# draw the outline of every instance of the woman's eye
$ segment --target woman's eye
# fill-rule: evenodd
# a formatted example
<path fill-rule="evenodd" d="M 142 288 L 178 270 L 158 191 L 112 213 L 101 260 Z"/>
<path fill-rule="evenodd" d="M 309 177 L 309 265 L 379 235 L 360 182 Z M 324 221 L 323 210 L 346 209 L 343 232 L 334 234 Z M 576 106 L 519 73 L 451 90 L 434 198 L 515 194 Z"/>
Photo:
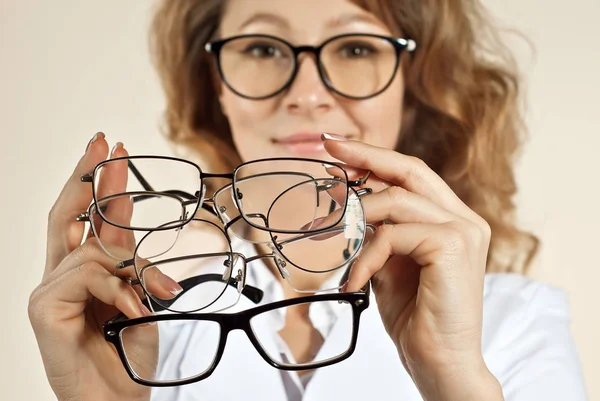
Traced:
<path fill-rule="evenodd" d="M 262 58 L 281 57 L 281 51 L 277 48 L 271 45 L 266 45 L 268 44 L 262 45 L 258 44 L 256 45 L 251 45 L 246 48 L 245 53 L 257 58 Z"/>
<path fill-rule="evenodd" d="M 343 57 L 350 58 L 359 58 L 371 56 L 375 51 L 371 46 L 361 45 L 346 45 L 340 49 L 340 52 Z"/>

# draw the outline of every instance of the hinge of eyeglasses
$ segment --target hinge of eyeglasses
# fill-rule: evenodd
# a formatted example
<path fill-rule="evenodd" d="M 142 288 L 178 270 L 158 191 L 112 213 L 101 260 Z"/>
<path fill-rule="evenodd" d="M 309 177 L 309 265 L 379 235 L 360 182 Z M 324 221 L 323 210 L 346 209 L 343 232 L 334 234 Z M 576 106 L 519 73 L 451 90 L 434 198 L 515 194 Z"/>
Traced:
<path fill-rule="evenodd" d="M 372 192 L 372 188 L 362 188 L 358 190 L 357 189 L 356 193 L 358 197 L 365 196 L 363 195 L 371 194 Z"/>
<path fill-rule="evenodd" d="M 317 192 L 327 191 L 328 190 L 334 187 L 335 183 L 334 185 L 335 180 L 331 180 L 324 184 L 318 185 L 317 186 Z M 339 184 L 340 182 L 341 181 L 336 182 Z"/>
<path fill-rule="evenodd" d="M 77 216 L 75 220 L 78 222 L 88 222 L 90 221 L 90 217 L 88 212 L 86 211 L 87 212 L 82 212 L 81 214 Z"/>
<path fill-rule="evenodd" d="M 237 284 L 237 287 L 238 293 L 241 293 L 244 287 L 243 276 L 243 274 L 241 270 L 238 270 L 238 274 L 236 275 L 235 280 Z"/>
<path fill-rule="evenodd" d="M 371 174 L 371 171 L 367 171 L 367 173 L 362 177 L 357 180 L 349 181 L 348 182 L 348 186 L 353 187 L 358 187 L 364 185 L 367 181 Z"/>
<path fill-rule="evenodd" d="M 232 268 L 232 264 L 230 260 L 227 260 L 223 263 L 225 267 L 224 273 L 223 271 L 222 279 L 225 283 L 227 281 L 231 278 Z"/>
<path fill-rule="evenodd" d="M 284 259 L 280 252 L 282 245 L 280 244 L 268 244 L 268 248 L 269 247 L 273 253 L 273 258 L 278 269 L 283 279 L 288 279 L 291 275 L 286 268 L 286 262 L 282 259 Z M 277 236 L 273 237 L 273 241 L 276 241 Z"/>
<path fill-rule="evenodd" d="M 286 266 L 286 262 L 280 259 L 276 258 L 276 262 L 278 266 L 278 270 L 279 270 L 282 277 L 282 278 L 287 279 L 288 279 L 292 276 L 291 275 L 285 266 Z"/>
<path fill-rule="evenodd" d="M 80 177 L 81 182 L 93 182 L 93 175 L 90 173 L 86 174 L 85 174 Z"/>

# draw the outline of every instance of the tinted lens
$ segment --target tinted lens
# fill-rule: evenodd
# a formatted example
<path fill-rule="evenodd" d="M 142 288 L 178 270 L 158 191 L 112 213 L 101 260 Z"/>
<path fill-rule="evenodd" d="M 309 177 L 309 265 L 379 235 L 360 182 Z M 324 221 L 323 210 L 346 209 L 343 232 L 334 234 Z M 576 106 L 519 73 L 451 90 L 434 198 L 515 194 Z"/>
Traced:
<path fill-rule="evenodd" d="M 166 309 L 171 311 L 184 313 L 198 311 L 214 311 L 226 308 L 236 303 L 239 296 L 233 278 L 243 279 L 245 269 L 243 260 L 230 252 L 229 244 L 221 229 L 210 223 L 196 219 L 182 227 L 170 230 L 149 232 L 140 242 L 136 252 L 135 267 L 142 285 L 151 300 L 150 306 L 156 311 Z M 229 286 L 233 290 L 233 294 L 224 295 Z"/>
<path fill-rule="evenodd" d="M 318 301 L 279 308 L 256 315 L 250 321 L 250 326 L 260 345 L 272 360 L 284 366 L 302 366 L 339 358 L 351 350 L 354 331 L 352 306 L 348 302 L 334 300 L 336 301 Z M 303 351 L 289 346 L 292 342 L 296 343 L 296 339 L 304 340 L 309 337 L 312 344 Z M 299 323 L 292 326 L 285 324 L 287 313 L 302 317 Z M 331 335 L 337 341 L 324 343 L 324 339 Z"/>
<path fill-rule="evenodd" d="M 137 376 L 144 380 L 159 382 L 167 382 L 187 379 L 201 375 L 211 367 L 217 353 L 220 339 L 220 327 L 218 323 L 210 321 L 183 319 L 159 321 L 152 325 L 142 324 L 126 327 L 121 333 L 121 341 L 128 365 Z M 201 339 L 201 341 L 191 341 L 195 339 Z"/>
<path fill-rule="evenodd" d="M 324 46 L 321 55 L 321 68 L 333 87 L 339 92 L 349 97 L 366 97 L 377 93 L 386 87 L 393 78 L 397 68 L 398 58 L 394 45 L 387 40 L 375 37 L 360 35 L 353 35 L 335 39 Z"/>
<path fill-rule="evenodd" d="M 347 176 L 345 171 L 335 165 L 303 160 L 283 159 L 247 163 L 239 167 L 234 173 L 234 198 L 243 217 L 249 224 L 257 228 L 285 233 L 312 232 L 316 230 L 315 226 L 318 221 L 329 215 L 338 208 L 344 208 L 347 197 Z M 341 213 L 337 221 L 328 221 L 328 225 L 317 228 L 321 229 L 334 226 L 341 220 Z"/>
<path fill-rule="evenodd" d="M 293 51 L 283 42 L 270 38 L 255 36 L 256 37 L 240 38 L 229 41 L 222 48 L 220 54 L 220 67 L 224 79 L 235 91 L 244 96 L 257 98 L 271 95 L 280 90 L 292 76 L 295 61 Z"/>
<path fill-rule="evenodd" d="M 181 224 L 192 218 L 198 205 L 198 193 L 201 187 L 200 172 L 196 166 L 190 163 L 171 159 L 149 158 L 127 158 L 110 160 L 101 164 L 94 172 L 95 203 L 102 218 L 111 224 L 138 230 L 151 230 L 169 223 Z"/>

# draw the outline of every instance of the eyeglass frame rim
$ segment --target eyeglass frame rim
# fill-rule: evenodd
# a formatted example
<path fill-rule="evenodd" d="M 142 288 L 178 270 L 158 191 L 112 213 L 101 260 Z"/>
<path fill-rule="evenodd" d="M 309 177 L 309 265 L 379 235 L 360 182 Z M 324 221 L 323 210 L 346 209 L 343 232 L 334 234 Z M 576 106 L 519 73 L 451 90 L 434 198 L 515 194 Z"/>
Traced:
<path fill-rule="evenodd" d="M 223 290 L 219 296 L 209 304 L 197 309 L 193 311 L 183 312 L 171 309 L 167 306 L 163 306 L 160 302 L 171 301 L 159 299 L 146 288 L 145 282 L 142 278 L 143 272 L 148 268 L 163 263 L 175 262 L 196 257 L 199 258 L 227 254 L 233 259 L 234 254 L 243 260 L 241 291 L 240 289 L 238 293 L 243 294 L 244 290 L 249 287 L 247 291 L 255 292 L 261 290 L 256 287 L 246 284 L 247 269 L 247 265 L 255 260 L 262 259 L 272 259 L 276 266 L 277 270 L 284 280 L 298 293 L 306 293 L 306 291 L 296 289 L 289 280 L 289 277 L 285 277 L 282 271 L 283 267 L 279 266 L 278 261 L 279 256 L 283 257 L 283 261 L 289 263 L 296 268 L 311 274 L 324 274 L 344 268 L 344 264 L 326 270 L 318 271 L 309 270 L 298 265 L 282 252 L 275 252 L 272 248 L 270 253 L 260 254 L 248 257 L 239 252 L 234 252 L 231 238 L 227 231 L 211 221 L 202 218 L 194 217 L 189 223 L 196 221 L 211 225 L 222 234 L 226 240 L 228 250 L 217 252 L 190 254 L 153 261 L 149 260 L 149 264 L 139 268 L 137 263 L 138 259 L 147 260 L 146 258 L 137 256 L 138 250 L 148 236 L 152 235 L 156 230 L 147 232 L 139 241 L 134 250 L 134 257 L 120 262 L 117 266 L 117 270 L 132 266 L 137 278 L 134 284 L 139 284 L 148 300 L 158 304 L 160 308 L 177 314 L 188 313 L 196 313 L 209 307 L 213 304 L 218 301 L 227 289 L 228 282 L 223 282 L 224 286 Z M 375 233 L 375 227 L 369 224 L 365 222 L 365 231 L 363 234 L 359 248 L 345 264 L 353 263 L 358 255 L 362 250 L 367 234 L 368 229 Z M 319 235 L 320 232 L 309 233 L 309 232 L 298 233 L 299 236 Z M 278 243 L 273 238 L 271 233 L 272 246 L 277 247 Z M 323 232 L 336 228 L 336 227 L 323 228 Z M 329 290 L 335 290 L 341 288 L 343 284 L 342 282 L 338 287 Z M 354 188 L 347 188 L 352 191 L 357 192 Z M 349 269 L 351 265 L 349 265 L 345 268 Z M 172 229 L 181 229 L 182 227 Z"/>
<path fill-rule="evenodd" d="M 80 176 L 80 181 L 92 183 L 92 197 L 98 214 L 104 222 L 116 227 L 128 230 L 137 231 L 152 231 L 173 229 L 183 226 L 193 219 L 197 213 L 199 208 L 203 206 L 205 201 L 200 198 L 203 192 L 204 178 L 223 178 L 232 180 L 232 190 L 235 195 L 237 191 L 235 176 L 239 169 L 250 164 L 272 161 L 305 161 L 323 164 L 327 164 L 339 168 L 344 174 L 344 182 L 348 188 L 362 186 L 368 178 L 369 174 L 358 180 L 349 180 L 348 175 L 344 167 L 340 163 L 316 159 L 308 158 L 279 157 L 273 158 L 265 158 L 252 160 L 242 163 L 235 168 L 232 173 L 205 173 L 199 165 L 189 160 L 170 156 L 148 155 L 132 155 L 104 160 L 96 165 L 91 173 L 87 173 Z M 100 210 L 96 192 L 96 187 L 94 184 L 98 170 L 107 163 L 123 160 L 128 160 L 128 170 L 131 170 L 129 160 L 135 160 L 138 159 L 168 160 L 178 162 L 182 162 L 192 166 L 199 172 L 199 189 L 194 195 L 189 194 L 191 197 L 196 198 L 196 204 L 193 211 L 188 218 L 182 219 L 180 223 L 161 228 L 139 228 L 126 226 L 109 221 Z M 314 231 L 308 231 L 278 230 L 267 227 L 261 227 L 251 222 L 240 207 L 239 200 L 234 196 L 233 198 L 240 215 L 249 225 L 262 231 L 286 234 L 312 232 Z M 348 190 L 344 201 L 344 211 L 341 215 L 339 220 L 332 223 L 331 228 L 339 223 L 343 218 L 347 204 L 348 196 Z M 214 208 L 206 207 L 202 208 L 215 215 L 225 224 L 218 212 Z M 140 179 L 133 169 L 132 172 L 143 187 L 147 182 L 144 178 Z M 227 184 L 215 192 L 216 193 L 231 184 Z M 81 221 L 85 219 L 80 215 L 77 219 Z"/>
<path fill-rule="evenodd" d="M 327 88 L 338 95 L 348 99 L 357 100 L 365 100 L 377 96 L 387 89 L 393 81 L 400 65 L 400 58 L 403 51 L 410 53 L 414 52 L 417 47 L 416 41 L 410 38 L 398 37 L 368 33 L 348 33 L 333 36 L 322 42 L 316 46 L 304 45 L 296 46 L 284 39 L 273 35 L 265 34 L 242 34 L 207 42 L 203 48 L 206 52 L 214 55 L 217 63 L 217 69 L 222 80 L 232 92 L 243 98 L 251 100 L 263 100 L 276 96 L 287 89 L 291 85 L 295 79 L 298 71 L 298 57 L 301 52 L 308 52 L 314 54 L 320 78 Z M 388 81 L 381 89 L 370 95 L 364 96 L 350 96 L 334 88 L 330 80 L 326 75 L 321 62 L 321 54 L 323 47 L 331 42 L 341 38 L 353 36 L 370 37 L 385 40 L 393 45 L 395 51 L 396 59 L 392 74 Z M 231 41 L 248 37 L 265 38 L 278 41 L 289 47 L 292 51 L 294 58 L 293 68 L 289 78 L 281 88 L 270 94 L 257 97 L 248 96 L 243 94 L 234 88 L 225 77 L 221 63 L 221 51 L 224 45 Z"/>
<path fill-rule="evenodd" d="M 168 387 L 185 385 L 204 380 L 214 373 L 224 353 L 228 335 L 232 331 L 238 329 L 244 331 L 257 352 L 270 365 L 277 369 L 291 371 L 314 369 L 338 363 L 350 357 L 355 351 L 362 312 L 370 306 L 371 284 L 370 279 L 363 289 L 357 292 L 339 292 L 313 295 L 287 299 L 258 306 L 234 313 L 201 313 L 156 315 L 124 320 L 112 319 L 103 324 L 104 339 L 115 347 L 123 365 L 132 380 L 139 384 L 154 387 Z M 272 360 L 260 344 L 251 327 L 250 320 L 258 315 L 272 310 L 299 304 L 319 302 L 324 301 L 346 301 L 351 305 L 353 313 L 353 323 L 351 340 L 348 348 L 344 353 L 332 358 L 311 364 L 303 364 L 297 366 L 282 364 Z M 170 320 L 187 320 L 210 321 L 219 323 L 220 333 L 219 343 L 213 360 L 208 368 L 198 375 L 185 379 L 160 382 L 144 379 L 138 376 L 130 365 L 122 343 L 122 333 L 125 328 L 140 324 Z"/>

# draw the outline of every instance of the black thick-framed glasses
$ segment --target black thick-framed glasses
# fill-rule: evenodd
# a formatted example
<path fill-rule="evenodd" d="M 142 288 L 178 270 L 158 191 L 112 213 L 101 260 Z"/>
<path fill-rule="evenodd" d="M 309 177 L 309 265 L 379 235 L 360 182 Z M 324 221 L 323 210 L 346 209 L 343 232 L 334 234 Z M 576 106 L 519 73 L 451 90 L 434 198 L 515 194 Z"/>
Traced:
<path fill-rule="evenodd" d="M 81 181 L 92 183 L 93 202 L 87 212 L 82 213 L 76 220 L 92 222 L 92 229 L 104 222 L 119 228 L 136 231 L 168 230 L 184 226 L 194 217 L 200 208 L 216 216 L 228 227 L 242 228 L 246 225 L 266 232 L 289 233 L 314 232 L 334 226 L 342 220 L 348 199 L 349 188 L 362 186 L 368 178 L 369 174 L 358 180 L 350 181 L 344 168 L 336 163 L 313 159 L 293 158 L 273 158 L 256 160 L 244 163 L 235 168 L 233 173 L 221 174 L 204 173 L 197 164 L 183 159 L 161 156 L 128 156 L 104 161 L 98 164 L 91 173 L 82 176 Z M 228 178 L 233 182 L 217 190 L 211 198 L 205 198 L 206 186 L 204 180 L 208 178 Z M 318 222 L 337 210 L 342 211 L 336 220 L 327 219 L 327 225 L 316 226 Z M 112 254 L 117 259 L 123 260 L 132 256 L 120 257 Z M 241 218 L 245 224 L 237 224 Z"/>
<path fill-rule="evenodd" d="M 233 92 L 242 97 L 257 100 L 265 99 L 279 94 L 291 85 L 298 71 L 298 56 L 304 52 L 312 53 L 315 57 L 320 77 L 325 86 L 337 94 L 350 99 L 364 99 L 376 96 L 385 90 L 392 82 L 400 62 L 400 57 L 403 52 L 413 52 L 416 48 L 416 42 L 410 39 L 363 33 L 336 35 L 316 46 L 295 46 L 284 39 L 269 35 L 257 34 L 241 35 L 210 42 L 205 45 L 205 50 L 215 55 L 221 79 Z"/>
<path fill-rule="evenodd" d="M 114 345 L 129 376 L 137 383 L 148 386 L 163 387 L 185 385 L 205 379 L 213 373 L 223 355 L 228 335 L 233 330 L 243 330 L 261 357 L 273 367 L 283 370 L 299 370 L 314 369 L 334 364 L 347 359 L 355 351 L 361 313 L 370 305 L 370 282 L 363 291 L 351 293 L 328 293 L 283 300 L 234 313 L 168 314 L 131 319 L 127 319 L 122 315 L 117 316 L 104 324 L 103 330 L 106 340 Z M 314 361 L 290 361 L 278 355 L 278 351 L 269 340 L 270 336 L 275 335 L 268 326 L 269 314 L 282 312 L 288 308 L 308 304 L 309 308 L 326 302 L 328 307 L 337 308 L 340 321 L 347 334 L 343 342 L 336 343 L 334 347 L 314 356 Z M 193 334 L 202 336 L 201 340 L 191 343 L 196 349 L 188 346 L 184 353 L 195 360 L 192 369 L 182 366 L 169 372 L 161 369 L 160 363 L 166 359 L 165 351 L 161 354 L 161 336 L 175 335 L 180 337 Z M 181 342 L 188 343 L 191 338 L 181 338 Z"/>

